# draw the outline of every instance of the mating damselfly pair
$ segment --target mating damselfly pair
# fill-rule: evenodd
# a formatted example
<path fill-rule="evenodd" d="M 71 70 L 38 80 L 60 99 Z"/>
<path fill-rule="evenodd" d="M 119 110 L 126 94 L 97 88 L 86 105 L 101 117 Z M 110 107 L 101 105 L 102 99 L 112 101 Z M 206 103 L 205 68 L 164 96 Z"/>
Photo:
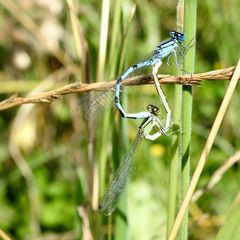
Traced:
<path fill-rule="evenodd" d="M 86 104 L 89 112 L 93 113 L 99 109 L 98 105 L 105 105 L 104 101 L 109 98 L 107 97 L 108 93 L 115 94 L 114 98 L 110 99 L 110 102 L 114 102 L 122 117 L 133 119 L 144 119 L 139 127 L 136 137 L 127 153 L 121 163 L 113 179 L 99 205 L 100 212 L 106 215 L 110 215 L 115 210 L 117 203 L 127 184 L 135 165 L 133 159 L 138 146 L 143 138 L 153 141 L 162 135 L 167 133 L 169 129 L 171 118 L 171 110 L 164 94 L 160 86 L 157 76 L 158 69 L 162 64 L 162 60 L 167 57 L 167 64 L 171 56 L 173 56 L 176 67 L 179 66 L 177 55 L 179 54 L 183 58 L 188 49 L 183 43 L 185 39 L 185 34 L 172 30 L 169 33 L 170 39 L 159 44 L 149 56 L 149 57 L 129 67 L 118 79 L 115 86 L 114 86 L 109 90 L 102 94 L 94 95 L 89 98 L 83 98 L 80 104 L 82 105 Z M 126 113 L 123 108 L 120 101 L 120 94 L 124 80 L 131 74 L 140 69 L 148 66 L 152 67 L 152 73 L 155 85 L 160 101 L 166 112 L 166 119 L 164 124 L 162 124 L 159 118 L 159 107 L 154 105 L 149 104 L 146 111 L 134 113 Z"/>

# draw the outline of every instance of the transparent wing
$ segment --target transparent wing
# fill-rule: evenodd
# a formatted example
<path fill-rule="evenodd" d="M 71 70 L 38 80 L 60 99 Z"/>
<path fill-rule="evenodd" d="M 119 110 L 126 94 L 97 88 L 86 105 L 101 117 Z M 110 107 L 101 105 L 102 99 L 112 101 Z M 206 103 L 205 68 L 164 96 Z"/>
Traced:
<path fill-rule="evenodd" d="M 131 177 L 134 171 L 135 167 L 134 155 L 142 139 L 142 138 L 139 131 L 134 141 L 132 144 L 130 149 L 124 158 L 116 173 L 116 174 L 108 188 L 99 205 L 99 212 L 105 215 L 109 215 L 114 211 L 119 200 L 122 194 L 126 188 L 128 181 Z"/>
<path fill-rule="evenodd" d="M 106 90 L 96 90 L 88 92 L 82 95 L 79 100 L 77 106 L 77 110 L 78 110 L 82 109 L 84 113 L 84 117 L 87 119 L 91 118 L 96 117 L 103 112 L 109 109 L 114 105 L 115 85 L 110 88 L 106 88 L 110 86 L 107 82 L 105 88 L 104 86 L 101 88 Z M 127 70 L 131 69 L 127 77 L 142 73 L 143 71 L 146 67 L 142 67 L 135 69 L 134 70 L 131 65 Z M 138 65 L 140 66 L 145 62 L 149 61 L 153 56 L 153 52 L 152 52 L 147 55 L 142 60 L 135 64 L 133 65 Z M 142 78 L 139 78 L 139 82 L 140 80 Z"/>
<path fill-rule="evenodd" d="M 84 117 L 87 119 L 94 118 L 96 117 L 103 112 L 109 109 L 113 106 L 114 102 L 115 89 L 113 86 L 112 88 L 104 90 L 96 90 L 88 92 L 82 95 L 79 100 L 77 106 L 77 110 L 78 110 L 82 109 L 84 113 Z"/>

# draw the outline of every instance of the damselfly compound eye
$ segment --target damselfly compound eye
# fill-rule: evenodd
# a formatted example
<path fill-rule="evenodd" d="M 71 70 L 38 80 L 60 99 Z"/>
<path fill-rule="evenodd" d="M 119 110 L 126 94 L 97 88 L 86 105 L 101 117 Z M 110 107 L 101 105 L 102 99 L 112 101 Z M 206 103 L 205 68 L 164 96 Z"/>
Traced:
<path fill-rule="evenodd" d="M 185 39 L 185 34 L 178 32 L 174 30 L 171 30 L 169 33 L 169 34 L 172 38 L 180 41 L 184 41 Z"/>

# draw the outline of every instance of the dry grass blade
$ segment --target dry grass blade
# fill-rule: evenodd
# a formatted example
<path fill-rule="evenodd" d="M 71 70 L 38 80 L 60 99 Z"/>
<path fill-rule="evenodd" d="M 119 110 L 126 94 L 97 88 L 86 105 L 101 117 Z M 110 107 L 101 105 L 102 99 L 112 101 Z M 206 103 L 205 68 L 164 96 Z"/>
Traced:
<path fill-rule="evenodd" d="M 195 189 L 201 174 L 207 158 L 213 144 L 216 136 L 225 114 L 230 101 L 233 94 L 239 78 L 240 76 L 240 58 L 239 60 L 235 70 L 228 88 L 216 117 L 208 138 L 200 158 L 197 166 L 195 170 L 191 181 L 187 192 L 182 203 L 182 204 L 175 221 L 171 232 L 168 239 L 170 240 L 174 240 L 175 239 L 177 234 L 183 218 L 187 208 L 190 202 Z"/>
<path fill-rule="evenodd" d="M 207 191 L 211 189 L 221 180 L 223 176 L 233 165 L 239 161 L 240 161 L 240 151 L 237 151 L 235 154 L 228 158 L 226 162 L 218 168 L 212 176 L 208 184 L 204 188 L 200 189 L 194 193 L 193 198 L 192 196 L 192 201 L 196 201 Z"/>
<path fill-rule="evenodd" d="M 1 228 L 0 230 L 0 238 L 3 240 L 11 240 L 11 239 Z"/>
<path fill-rule="evenodd" d="M 83 230 L 82 228 L 83 232 L 83 240 L 93 240 L 93 237 L 91 232 L 89 218 L 88 213 L 86 209 L 83 207 L 82 206 L 78 207 L 78 213 L 81 218 L 83 222 Z"/>
<path fill-rule="evenodd" d="M 88 44 L 86 38 L 85 39 L 83 28 L 81 24 L 80 25 L 80 21 L 77 17 L 76 8 L 74 4 L 73 0 L 68 0 L 65 2 L 67 2 L 69 10 L 70 23 L 71 23 L 74 40 L 76 48 L 76 52 L 77 58 L 80 62 L 80 66 L 82 75 L 82 79 L 85 79 L 86 82 L 89 82 L 89 78 L 90 72 L 89 74 L 88 49 Z"/>

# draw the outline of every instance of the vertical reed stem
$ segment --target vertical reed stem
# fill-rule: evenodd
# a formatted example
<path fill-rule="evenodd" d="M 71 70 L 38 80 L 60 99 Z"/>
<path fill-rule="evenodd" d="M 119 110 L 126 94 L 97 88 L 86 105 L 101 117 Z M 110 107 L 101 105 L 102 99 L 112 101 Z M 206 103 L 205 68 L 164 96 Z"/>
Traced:
<path fill-rule="evenodd" d="M 191 138 L 192 118 L 192 86 L 183 86 L 182 89 L 183 93 L 182 94 L 182 166 L 181 189 L 181 199 L 183 199 L 187 191 L 189 185 L 190 177 L 190 142 Z M 185 0 L 184 7 L 184 31 L 186 35 L 186 45 L 193 39 L 195 39 L 196 31 L 196 18 L 197 0 Z M 186 56 L 184 60 L 184 71 L 188 73 L 194 73 L 195 53 L 195 47 L 191 47 Z M 180 233 L 180 239 L 184 240 L 188 239 L 188 212 L 186 212 L 182 222 Z"/>

